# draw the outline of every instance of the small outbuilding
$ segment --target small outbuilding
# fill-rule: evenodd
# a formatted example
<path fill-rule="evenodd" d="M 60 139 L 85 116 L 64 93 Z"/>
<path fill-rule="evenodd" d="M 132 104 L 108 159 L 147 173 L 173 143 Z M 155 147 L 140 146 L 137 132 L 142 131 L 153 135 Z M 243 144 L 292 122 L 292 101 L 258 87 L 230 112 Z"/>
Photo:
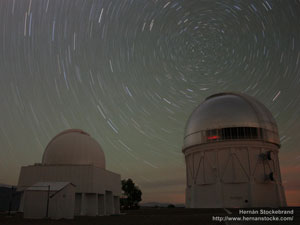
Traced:
<path fill-rule="evenodd" d="M 39 219 L 43 218 L 60 219 L 74 219 L 75 194 L 75 187 L 72 183 L 68 182 L 38 182 L 33 185 L 29 187 L 24 190 L 24 197 L 23 201 L 24 207 L 24 218 L 28 218 Z"/>

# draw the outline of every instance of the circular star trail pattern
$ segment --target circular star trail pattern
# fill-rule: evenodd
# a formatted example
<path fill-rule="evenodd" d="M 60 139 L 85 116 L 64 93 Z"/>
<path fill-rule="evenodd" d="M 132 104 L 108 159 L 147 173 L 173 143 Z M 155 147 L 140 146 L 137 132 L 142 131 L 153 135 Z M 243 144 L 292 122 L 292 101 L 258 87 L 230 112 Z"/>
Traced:
<path fill-rule="evenodd" d="M 184 156 L 181 152 L 185 123 L 192 110 L 208 96 L 217 92 L 238 91 L 254 96 L 269 108 L 278 122 L 282 146 L 280 152 L 284 183 L 287 190 L 295 190 L 297 173 L 292 171 L 299 169 L 300 109 L 300 2 L 296 0 L 283 1 L 261 0 L 257 1 L 243 0 L 175 0 L 171 1 L 159 0 L 113 0 L 94 1 L 74 0 L 6 0 L 0 2 L 0 100 L 1 104 L 0 149 L 0 182 L 16 184 L 20 166 L 40 162 L 44 148 L 54 135 L 65 129 L 80 128 L 91 134 L 103 147 L 106 157 L 108 169 L 121 174 L 123 178 L 131 178 L 142 188 L 144 201 L 184 202 L 185 174 Z"/>

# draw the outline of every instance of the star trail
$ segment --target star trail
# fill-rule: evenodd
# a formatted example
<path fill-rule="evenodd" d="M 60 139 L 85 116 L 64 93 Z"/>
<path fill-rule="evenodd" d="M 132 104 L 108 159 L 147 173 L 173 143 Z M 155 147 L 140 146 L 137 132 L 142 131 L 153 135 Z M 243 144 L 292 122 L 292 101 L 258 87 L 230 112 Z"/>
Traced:
<path fill-rule="evenodd" d="M 122 178 L 131 178 L 142 188 L 144 201 L 159 201 L 177 203 L 184 203 L 185 175 L 184 157 L 181 151 L 185 124 L 192 110 L 208 96 L 217 92 L 238 91 L 255 97 L 269 108 L 277 121 L 282 145 L 279 154 L 288 204 L 300 204 L 300 184 L 298 176 L 300 169 L 300 26 L 300 0 L 279 1 L 275 0 L 127 0 L 88 0 L 2 0 L 0 4 L 0 119 L 0 183 L 16 184 L 21 166 L 40 162 L 45 146 L 57 133 L 69 128 L 78 128 L 87 132 L 100 143 L 105 153 L 108 169 L 121 174 Z"/>

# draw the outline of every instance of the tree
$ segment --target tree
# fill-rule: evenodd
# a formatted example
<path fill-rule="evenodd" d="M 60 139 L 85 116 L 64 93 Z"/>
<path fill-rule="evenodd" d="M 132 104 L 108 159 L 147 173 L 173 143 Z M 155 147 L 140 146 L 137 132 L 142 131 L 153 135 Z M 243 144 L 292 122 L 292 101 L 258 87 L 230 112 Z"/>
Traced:
<path fill-rule="evenodd" d="M 123 195 L 120 200 L 121 204 L 121 207 L 125 209 L 135 209 L 139 208 L 139 202 L 143 199 L 141 198 L 142 194 L 142 193 L 138 186 L 137 187 L 131 179 L 125 179 L 123 180 L 122 181 L 122 191 L 123 191 L 122 195 Z"/>

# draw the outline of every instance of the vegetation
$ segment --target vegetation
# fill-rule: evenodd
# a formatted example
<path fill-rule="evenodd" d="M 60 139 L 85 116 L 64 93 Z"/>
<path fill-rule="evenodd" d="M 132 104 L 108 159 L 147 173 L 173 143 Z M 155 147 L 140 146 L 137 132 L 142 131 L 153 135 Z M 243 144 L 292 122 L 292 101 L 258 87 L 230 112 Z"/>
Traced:
<path fill-rule="evenodd" d="M 135 209 L 139 208 L 139 202 L 143 199 L 141 198 L 142 194 L 142 193 L 138 186 L 137 187 L 131 179 L 125 179 L 123 180 L 122 181 L 122 192 L 123 190 L 122 196 L 120 200 L 121 206 L 121 208 L 126 209 Z"/>

